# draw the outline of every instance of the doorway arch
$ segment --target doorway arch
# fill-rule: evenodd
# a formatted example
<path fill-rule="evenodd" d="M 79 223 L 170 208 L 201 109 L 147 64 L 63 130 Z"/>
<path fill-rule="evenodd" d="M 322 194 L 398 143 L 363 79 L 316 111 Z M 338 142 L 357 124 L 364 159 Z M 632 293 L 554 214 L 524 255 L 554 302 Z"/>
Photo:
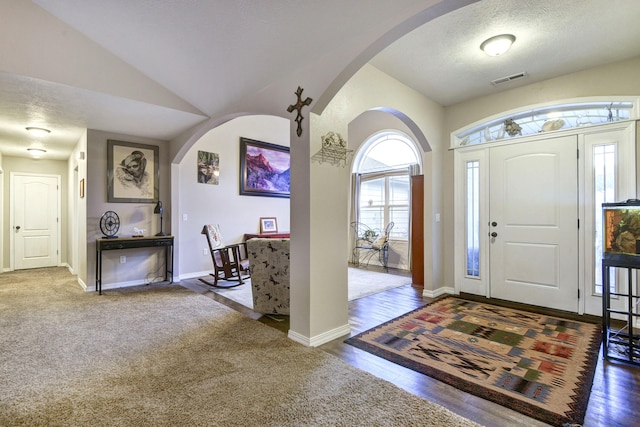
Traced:
<path fill-rule="evenodd" d="M 358 225 L 354 231 L 354 248 L 358 233 L 357 229 L 384 230 L 393 222 L 389 235 L 388 264 L 383 266 L 407 271 L 411 269 L 410 255 L 411 251 L 410 241 L 411 219 L 411 176 L 421 174 L 422 164 L 420 150 L 414 139 L 405 133 L 398 130 L 384 130 L 371 135 L 360 147 L 354 157 L 352 168 L 351 215 L 350 222 Z M 351 262 L 360 265 L 360 251 L 353 250 Z M 370 258 L 367 263 L 382 264 L 382 260 Z"/>

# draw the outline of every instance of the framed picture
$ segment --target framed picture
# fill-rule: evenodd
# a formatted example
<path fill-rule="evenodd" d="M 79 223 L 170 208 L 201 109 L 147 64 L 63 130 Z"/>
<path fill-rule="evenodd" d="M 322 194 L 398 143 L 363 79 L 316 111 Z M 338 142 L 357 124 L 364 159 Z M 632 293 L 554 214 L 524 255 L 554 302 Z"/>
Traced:
<path fill-rule="evenodd" d="M 245 195 L 290 198 L 290 153 L 288 147 L 281 146 L 241 137 L 240 142 L 240 194 Z"/>
<path fill-rule="evenodd" d="M 140 144 L 111 140 L 107 140 L 107 172 L 108 202 L 123 203 L 154 203 L 159 197 L 159 150 L 158 146 Z"/>
<path fill-rule="evenodd" d="M 277 219 L 274 217 L 264 217 L 260 218 L 260 232 L 261 234 L 266 233 L 276 233 L 278 232 L 277 223 Z"/>
<path fill-rule="evenodd" d="M 198 183 L 217 185 L 219 184 L 219 154 L 203 151 L 198 151 L 197 164 L 197 179 Z"/>

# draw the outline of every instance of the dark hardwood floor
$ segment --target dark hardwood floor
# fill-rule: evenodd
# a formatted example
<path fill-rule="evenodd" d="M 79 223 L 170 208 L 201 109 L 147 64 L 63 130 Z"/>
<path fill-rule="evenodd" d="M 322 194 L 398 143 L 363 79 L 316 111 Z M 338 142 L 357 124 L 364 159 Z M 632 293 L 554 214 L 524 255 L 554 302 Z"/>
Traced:
<path fill-rule="evenodd" d="M 349 364 L 395 384 L 413 394 L 439 404 L 460 415 L 486 426 L 545 426 L 545 424 L 499 405 L 466 393 L 426 376 L 382 359 L 344 343 L 345 336 L 318 347 L 340 358 Z M 640 368 L 606 361 L 600 355 L 584 423 L 584 427 L 606 426 L 640 426 Z M 353 336 L 432 301 L 421 296 L 422 291 L 408 285 L 349 302 L 350 325 Z M 285 332 L 290 328 L 287 316 L 268 317 L 260 315 L 247 308 L 205 289 L 194 281 L 182 281 L 183 285 L 229 306 L 254 319 Z M 566 316 L 566 313 L 544 310 L 550 314 Z M 598 318 L 586 318 L 590 321 Z"/>

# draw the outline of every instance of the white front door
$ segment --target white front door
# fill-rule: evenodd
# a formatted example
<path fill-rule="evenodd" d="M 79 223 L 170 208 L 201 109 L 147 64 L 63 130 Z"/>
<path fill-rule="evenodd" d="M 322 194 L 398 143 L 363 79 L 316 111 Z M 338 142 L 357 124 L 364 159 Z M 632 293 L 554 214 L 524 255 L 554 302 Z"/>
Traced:
<path fill-rule="evenodd" d="M 490 149 L 490 212 L 489 216 L 490 262 L 490 297 L 574 312 L 578 312 L 578 199 L 577 136 L 568 136 L 538 141 L 530 144 L 513 144 Z"/>
<path fill-rule="evenodd" d="M 59 259 L 58 251 L 59 245 L 58 217 L 59 213 L 59 177 L 48 175 L 12 174 L 13 182 L 12 190 L 13 194 L 12 198 L 14 257 L 14 269 L 24 269 L 57 266 Z"/>

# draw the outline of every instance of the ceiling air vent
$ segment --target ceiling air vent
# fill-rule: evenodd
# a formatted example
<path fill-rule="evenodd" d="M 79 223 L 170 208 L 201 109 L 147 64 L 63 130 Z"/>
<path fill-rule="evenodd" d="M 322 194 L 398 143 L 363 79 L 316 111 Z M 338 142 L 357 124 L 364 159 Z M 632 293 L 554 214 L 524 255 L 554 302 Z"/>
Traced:
<path fill-rule="evenodd" d="M 521 72 L 512 75 L 496 79 L 492 81 L 491 82 L 492 85 L 497 85 L 512 81 L 523 78 L 527 76 L 527 72 Z"/>

